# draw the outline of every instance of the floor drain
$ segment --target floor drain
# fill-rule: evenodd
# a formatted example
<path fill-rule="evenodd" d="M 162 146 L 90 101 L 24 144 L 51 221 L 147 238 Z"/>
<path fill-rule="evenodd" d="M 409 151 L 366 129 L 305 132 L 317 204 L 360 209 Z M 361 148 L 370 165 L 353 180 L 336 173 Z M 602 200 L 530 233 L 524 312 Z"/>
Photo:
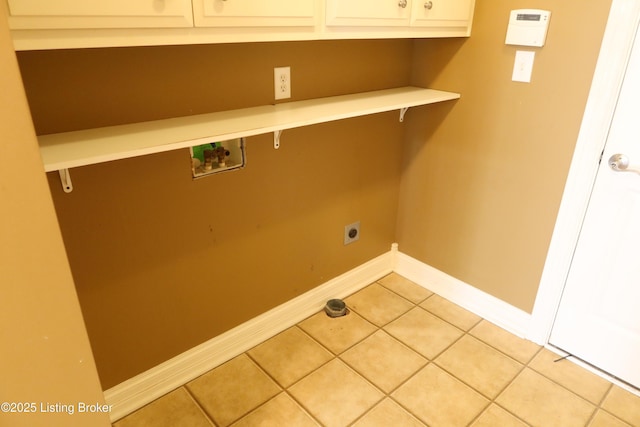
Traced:
<path fill-rule="evenodd" d="M 339 317 L 344 316 L 347 312 L 346 304 L 342 300 L 338 299 L 332 299 L 327 302 L 325 307 L 325 311 L 329 317 Z"/>

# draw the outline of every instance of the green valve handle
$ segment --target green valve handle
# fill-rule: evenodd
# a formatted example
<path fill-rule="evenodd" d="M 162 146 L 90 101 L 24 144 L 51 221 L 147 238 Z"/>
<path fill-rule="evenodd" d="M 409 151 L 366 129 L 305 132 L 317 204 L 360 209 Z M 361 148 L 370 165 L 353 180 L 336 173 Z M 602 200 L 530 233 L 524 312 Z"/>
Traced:
<path fill-rule="evenodd" d="M 196 158 L 200 160 L 200 162 L 204 163 L 205 159 L 204 158 L 204 151 L 207 150 L 211 150 L 213 145 L 215 145 L 216 144 L 207 143 L 209 144 L 205 144 L 197 146 L 192 147 L 193 154 L 193 158 Z M 220 143 L 215 143 L 218 144 Z"/>

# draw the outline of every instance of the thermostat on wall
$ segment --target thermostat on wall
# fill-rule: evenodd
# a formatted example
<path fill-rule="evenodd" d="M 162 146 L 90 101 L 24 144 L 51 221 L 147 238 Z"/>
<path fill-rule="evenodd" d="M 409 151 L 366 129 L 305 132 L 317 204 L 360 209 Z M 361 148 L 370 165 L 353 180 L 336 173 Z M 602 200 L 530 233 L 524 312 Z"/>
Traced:
<path fill-rule="evenodd" d="M 532 46 L 540 47 L 544 46 L 551 12 L 550 11 L 530 9 L 511 10 L 505 43 L 509 45 Z"/>

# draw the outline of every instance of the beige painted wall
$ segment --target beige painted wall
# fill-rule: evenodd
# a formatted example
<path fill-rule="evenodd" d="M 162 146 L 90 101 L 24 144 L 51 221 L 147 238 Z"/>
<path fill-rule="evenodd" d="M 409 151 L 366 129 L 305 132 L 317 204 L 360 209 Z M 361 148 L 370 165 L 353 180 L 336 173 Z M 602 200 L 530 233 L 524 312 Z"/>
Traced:
<path fill-rule="evenodd" d="M 460 101 L 412 109 L 401 126 L 396 112 L 285 131 L 280 151 L 273 150 L 270 135 L 248 138 L 248 168 L 192 182 L 185 150 L 73 169 L 74 193 L 63 195 L 56 174 L 49 174 L 49 181 L 103 388 L 109 388 L 389 250 L 391 242 L 399 241 L 401 250 L 526 311 L 531 310 L 586 99 L 610 2 L 584 6 L 576 1 L 479 1 L 471 39 L 437 40 L 335 41 L 21 52 L 19 60 L 37 132 L 41 134 L 272 103 L 272 67 L 291 65 L 294 100 L 413 84 L 463 93 Z M 509 8 L 543 7 L 553 11 L 547 46 L 537 50 L 532 84 L 510 82 L 515 47 L 503 45 Z M 358 219 L 362 221 L 361 242 L 347 247 L 342 246 L 342 226 Z"/>
<path fill-rule="evenodd" d="M 48 177 L 103 388 L 109 388 L 390 250 L 395 235 L 403 130 L 395 112 L 284 131 L 280 150 L 273 150 L 272 134 L 248 138 L 246 169 L 192 181 L 188 151 L 184 150 L 72 169 L 73 193 L 63 194 L 57 174 Z M 408 85 L 411 71 L 412 44 L 411 40 L 378 40 L 103 49 L 19 53 L 19 59 L 38 134 L 265 104 L 273 101 L 273 66 L 291 66 L 293 100 Z M 342 243 L 344 225 L 361 220 L 361 240 L 346 247 Z"/>
<path fill-rule="evenodd" d="M 397 236 L 400 250 L 461 280 L 528 312 L 532 309 L 591 81 L 611 1 L 590 2 L 588 7 L 578 0 L 562 1 L 478 0 L 476 6 L 472 37 L 467 40 L 422 40 L 415 43 L 412 84 L 461 92 L 462 98 L 454 105 L 449 104 L 413 112 L 407 116 L 408 129 L 403 167 Z M 552 14 L 546 45 L 541 48 L 508 47 L 504 42 L 509 10 L 519 8 L 551 9 Z M 536 51 L 531 84 L 511 82 L 515 51 L 519 49 Z"/>
<path fill-rule="evenodd" d="M 104 401 L 64 248 L 38 149 L 20 76 L 7 25 L 5 2 L 0 2 L 0 132 L 0 343 L 0 403 L 34 404 L 35 413 L 16 413 L 0 411 L 0 426 L 106 426 L 110 425 L 108 414 L 78 414 L 78 402 L 93 404 Z M 63 413 L 42 412 L 42 403 L 47 410 L 47 403 L 67 405 Z M 20 405 L 8 409 L 21 410 Z"/>

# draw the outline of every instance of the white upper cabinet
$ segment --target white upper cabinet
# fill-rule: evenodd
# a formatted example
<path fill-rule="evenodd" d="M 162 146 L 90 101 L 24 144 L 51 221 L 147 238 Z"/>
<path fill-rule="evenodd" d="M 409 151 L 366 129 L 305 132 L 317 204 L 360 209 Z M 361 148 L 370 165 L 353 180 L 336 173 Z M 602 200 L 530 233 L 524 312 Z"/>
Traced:
<path fill-rule="evenodd" d="M 442 27 L 466 25 L 472 18 L 472 1 L 468 0 L 414 0 L 412 11 L 411 25 L 416 26 L 437 26 Z"/>
<path fill-rule="evenodd" d="M 24 50 L 217 43 L 307 40 L 384 38 L 468 37 L 470 33 L 475 0 L 100 0 L 7 0 L 10 26 L 15 50 Z"/>
<path fill-rule="evenodd" d="M 152 28 L 191 27 L 193 23 L 191 4 L 191 0 L 45 0 L 8 0 L 9 15 L 9 21 L 11 29 L 84 29 L 107 28 Z"/>
<path fill-rule="evenodd" d="M 269 26 L 278 27 L 301 26 L 315 26 L 316 8 L 316 0 L 193 0 L 194 18 L 196 27 L 260 27 Z"/>
<path fill-rule="evenodd" d="M 412 9 L 411 5 L 413 0 L 326 0 L 326 23 L 330 26 L 408 26 L 410 22 Z"/>
<path fill-rule="evenodd" d="M 330 27 L 403 27 L 442 28 L 451 27 L 468 28 L 471 22 L 474 0 L 326 0 L 326 25 Z"/>

